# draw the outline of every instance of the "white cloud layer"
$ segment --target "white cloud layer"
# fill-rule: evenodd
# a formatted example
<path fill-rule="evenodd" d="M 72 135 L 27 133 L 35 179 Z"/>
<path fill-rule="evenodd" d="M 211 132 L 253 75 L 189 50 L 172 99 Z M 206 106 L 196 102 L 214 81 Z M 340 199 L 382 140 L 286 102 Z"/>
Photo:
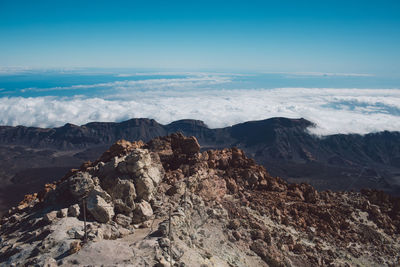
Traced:
<path fill-rule="evenodd" d="M 337 77 L 335 76 L 342 77 L 371 77 L 375 76 L 373 74 L 359 73 L 341 73 L 321 72 L 263 72 L 266 74 L 283 74 L 297 76 L 330 76 Z"/>
<path fill-rule="evenodd" d="M 37 97 L 33 98 L 13 97 L 6 97 L 0 98 L 0 125 L 21 125 L 47 127 L 60 126 L 68 122 L 80 125 L 93 121 L 120 121 L 132 118 L 152 118 L 164 124 L 180 119 L 199 119 L 204 121 L 212 128 L 226 126 L 246 121 L 264 119 L 279 116 L 283 117 L 296 118 L 302 117 L 314 122 L 319 126 L 313 132 L 320 134 L 345 133 L 365 133 L 385 130 L 400 131 L 400 89 L 340 89 L 318 88 L 294 88 L 227 90 L 165 90 L 165 86 L 157 89 L 157 82 L 151 90 L 147 91 L 117 90 L 120 94 L 101 98 L 92 98 L 74 97 L 70 98 L 52 97 Z"/>
<path fill-rule="evenodd" d="M 213 86 L 232 82 L 232 78 L 231 75 L 209 75 L 205 74 L 191 77 L 175 78 L 159 78 L 135 80 L 129 80 L 108 82 L 102 83 L 88 84 L 42 88 L 36 88 L 32 87 L 21 89 L 21 92 L 42 92 L 57 91 L 80 90 L 86 90 L 90 89 L 103 90 L 103 92 L 110 94 L 110 91 L 112 91 L 120 93 L 144 90 L 148 91 L 151 90 L 177 90 L 181 89 L 186 90 L 191 90 L 196 88 L 200 88 Z M 113 95 L 109 95 L 110 98 Z"/>

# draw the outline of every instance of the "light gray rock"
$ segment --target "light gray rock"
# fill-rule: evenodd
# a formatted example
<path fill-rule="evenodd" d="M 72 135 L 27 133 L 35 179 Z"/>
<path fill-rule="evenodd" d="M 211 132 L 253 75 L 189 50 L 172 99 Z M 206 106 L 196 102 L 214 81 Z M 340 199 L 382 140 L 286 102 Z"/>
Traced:
<path fill-rule="evenodd" d="M 79 232 L 83 232 L 81 227 L 77 228 L 79 227 L 74 227 L 72 228 L 67 231 L 67 235 L 72 239 L 77 238 L 77 236 L 80 235 L 76 233 Z"/>
<path fill-rule="evenodd" d="M 93 189 L 95 185 L 92 179 L 90 174 L 86 172 L 78 172 L 72 176 L 68 179 L 69 189 L 70 193 L 77 199 L 91 191 Z"/>
<path fill-rule="evenodd" d="M 133 220 L 132 218 L 133 223 L 140 223 L 150 219 L 152 217 L 153 213 L 153 211 L 150 204 L 147 201 L 143 200 L 141 202 L 137 204 L 133 214 Z"/>
<path fill-rule="evenodd" d="M 132 233 L 130 230 L 122 227 L 120 227 L 119 229 L 118 227 L 119 234 L 119 238 L 126 236 Z"/>
<path fill-rule="evenodd" d="M 43 218 L 44 222 L 49 223 L 51 223 L 55 221 L 57 217 L 57 211 L 52 211 L 48 213 L 43 216 Z"/>
<path fill-rule="evenodd" d="M 122 214 L 117 214 L 114 220 L 115 220 L 116 223 L 124 227 L 129 227 L 130 223 L 131 225 L 132 220 L 131 218 Z"/>
<path fill-rule="evenodd" d="M 64 208 L 60 210 L 57 212 L 57 217 L 62 218 L 67 217 L 68 213 L 68 208 Z"/>
<path fill-rule="evenodd" d="M 43 267 L 54 267 L 58 266 L 57 261 L 53 258 L 49 258 L 45 259 L 43 263 Z"/>
<path fill-rule="evenodd" d="M 146 149 L 136 149 L 129 154 L 125 159 L 125 161 L 121 162 L 118 166 L 118 170 L 122 173 L 131 175 L 134 183 L 138 200 L 142 200 L 150 201 L 152 198 L 156 188 L 162 179 L 164 174 L 164 170 L 157 154 L 152 154 Z"/>
<path fill-rule="evenodd" d="M 103 239 L 110 240 L 114 240 L 118 238 L 119 238 L 120 234 L 119 229 L 116 227 L 112 225 L 108 224 L 102 224 L 100 229 L 99 227 L 97 234 L 100 235 L 101 232 Z"/>
<path fill-rule="evenodd" d="M 86 202 L 88 212 L 93 216 L 95 220 L 101 223 L 106 223 L 110 221 L 114 215 L 114 207 L 112 203 L 110 202 L 111 198 L 107 193 L 103 191 L 99 188 L 96 189 L 91 191 L 88 196 Z M 105 201 L 108 200 L 109 202 Z"/>
<path fill-rule="evenodd" d="M 104 234 L 103 229 L 100 228 L 96 230 L 96 237 L 98 240 L 102 240 L 104 237 L 103 232 Z"/>
<path fill-rule="evenodd" d="M 126 204 L 120 199 L 116 199 L 112 202 L 114 202 L 114 208 L 116 212 L 116 213 L 120 213 L 129 216 L 131 216 L 134 208 L 135 208 L 135 204 L 134 204 L 131 206 L 129 206 Z"/>
<path fill-rule="evenodd" d="M 80 208 L 78 204 L 75 204 L 73 205 L 68 208 L 68 213 L 67 211 L 68 216 L 73 217 L 78 217 L 80 214 Z"/>
<path fill-rule="evenodd" d="M 89 198 L 95 195 L 97 195 L 101 197 L 107 202 L 112 202 L 112 197 L 105 191 L 99 186 L 96 186 L 89 192 L 88 197 Z"/>
<path fill-rule="evenodd" d="M 158 241 L 160 247 L 162 248 L 169 247 L 171 242 L 170 239 L 163 237 L 164 238 L 160 238 Z"/>
<path fill-rule="evenodd" d="M 127 211 L 122 213 L 124 213 L 128 212 L 129 213 L 135 206 L 134 199 L 135 201 L 136 196 L 136 192 L 134 184 L 131 181 L 127 180 L 123 180 L 118 178 L 118 179 L 117 183 L 107 190 L 111 196 L 114 200 L 114 202 L 119 202 L 117 203 L 121 205 L 123 210 Z"/>
<path fill-rule="evenodd" d="M 168 235 L 169 223 L 169 221 L 167 220 L 165 220 L 159 224 L 158 229 L 164 237 Z"/>
<path fill-rule="evenodd" d="M 115 173 L 116 171 L 117 166 L 118 168 L 119 163 L 125 160 L 125 156 L 121 156 L 123 157 L 115 157 L 110 160 L 111 161 L 105 162 L 99 162 L 95 168 L 98 170 L 96 173 L 99 177 L 106 177 Z"/>
<path fill-rule="evenodd" d="M 74 238 L 77 239 L 83 239 L 85 235 L 84 231 L 78 230 L 74 232 Z"/>

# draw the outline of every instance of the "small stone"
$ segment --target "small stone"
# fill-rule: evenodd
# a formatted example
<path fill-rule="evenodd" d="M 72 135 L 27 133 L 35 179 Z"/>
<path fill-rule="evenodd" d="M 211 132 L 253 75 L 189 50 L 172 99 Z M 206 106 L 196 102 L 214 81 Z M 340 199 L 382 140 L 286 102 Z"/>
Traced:
<path fill-rule="evenodd" d="M 237 219 L 232 219 L 234 220 L 230 220 L 228 226 L 229 229 L 235 230 L 239 228 L 240 226 L 240 221 Z"/>
<path fill-rule="evenodd" d="M 28 204 L 27 203 L 23 203 L 19 205 L 18 204 L 17 208 L 20 212 L 21 211 L 27 207 L 28 207 Z"/>
<path fill-rule="evenodd" d="M 150 220 L 146 220 L 148 221 L 145 221 L 139 225 L 139 228 L 150 228 L 152 223 L 152 221 Z"/>
<path fill-rule="evenodd" d="M 9 218 L 9 222 L 12 223 L 19 222 L 21 220 L 21 216 L 18 214 L 14 214 Z"/>
<path fill-rule="evenodd" d="M 129 227 L 130 223 L 131 225 L 132 220 L 131 218 L 122 214 L 117 214 L 114 220 L 116 223 L 124 227 Z"/>
<path fill-rule="evenodd" d="M 84 237 L 84 231 L 78 230 L 74 232 L 74 238 L 77 239 L 83 239 Z"/>
<path fill-rule="evenodd" d="M 57 217 L 57 211 L 52 211 L 44 215 L 43 220 L 47 223 L 52 223 Z"/>
<path fill-rule="evenodd" d="M 68 236 L 72 239 L 76 238 L 75 237 L 75 233 L 78 231 L 81 231 L 75 227 L 72 228 L 67 231 Z"/>
<path fill-rule="evenodd" d="M 54 267 L 58 266 L 57 261 L 53 258 L 49 258 L 45 259 L 43 263 L 43 267 Z"/>
<path fill-rule="evenodd" d="M 158 241 L 159 244 L 161 248 L 168 247 L 170 246 L 170 239 L 166 238 L 160 238 Z"/>
<path fill-rule="evenodd" d="M 254 240 L 260 239 L 263 240 L 264 238 L 264 234 L 262 230 L 256 229 L 258 230 L 252 230 L 251 233 L 251 238 Z"/>
<path fill-rule="evenodd" d="M 156 267 L 170 267 L 170 263 L 163 257 L 161 257 L 161 258 L 155 266 Z"/>
<path fill-rule="evenodd" d="M 119 237 L 123 237 L 128 235 L 131 234 L 131 231 L 125 228 L 121 227 L 119 228 L 118 229 L 119 233 Z"/>
<path fill-rule="evenodd" d="M 183 256 L 184 252 L 181 248 L 180 250 L 177 246 L 172 246 L 171 249 L 172 258 L 175 260 L 178 260 Z"/>
<path fill-rule="evenodd" d="M 57 212 L 57 216 L 58 218 L 62 218 L 67 217 L 68 213 L 68 208 L 64 208 L 62 209 Z"/>
<path fill-rule="evenodd" d="M 233 232 L 233 236 L 238 242 L 241 238 L 241 236 L 240 232 L 236 231 Z"/>
<path fill-rule="evenodd" d="M 97 236 L 97 235 L 91 232 L 87 234 L 88 240 L 95 240 Z"/>
<path fill-rule="evenodd" d="M 103 238 L 107 240 L 114 240 L 120 237 L 120 232 L 118 228 L 109 224 L 103 224 L 102 223 L 101 228 L 103 234 Z"/>
<path fill-rule="evenodd" d="M 267 244 L 263 241 L 259 239 L 258 239 L 251 244 L 250 249 L 253 251 L 266 262 L 270 266 L 282 266 L 282 264 L 273 256 L 275 255 L 270 254 Z"/>
<path fill-rule="evenodd" d="M 78 217 L 80 214 L 80 208 L 78 204 L 73 204 L 75 205 L 70 206 L 68 209 L 67 215 L 71 217 Z"/>
<path fill-rule="evenodd" d="M 264 235 L 264 241 L 269 245 L 273 244 L 272 243 L 272 238 L 270 233 L 268 232 L 270 231 L 266 231 L 262 234 Z"/>
<path fill-rule="evenodd" d="M 103 235 L 103 231 L 100 227 L 99 229 L 97 229 L 96 233 L 96 237 L 100 240 L 101 240 L 105 237 Z"/>
<path fill-rule="evenodd" d="M 70 251 L 69 249 L 70 254 L 73 254 L 77 252 L 81 249 L 81 242 L 79 241 L 73 241 L 72 243 L 71 241 L 70 247 Z"/>
<path fill-rule="evenodd" d="M 304 248 L 300 243 L 296 243 L 293 247 L 292 251 L 296 253 L 297 254 L 302 254 L 304 252 Z"/>
<path fill-rule="evenodd" d="M 168 220 L 164 220 L 164 221 L 160 223 L 158 227 L 158 232 L 159 230 L 162 236 L 166 236 L 168 234 L 169 224 Z"/>

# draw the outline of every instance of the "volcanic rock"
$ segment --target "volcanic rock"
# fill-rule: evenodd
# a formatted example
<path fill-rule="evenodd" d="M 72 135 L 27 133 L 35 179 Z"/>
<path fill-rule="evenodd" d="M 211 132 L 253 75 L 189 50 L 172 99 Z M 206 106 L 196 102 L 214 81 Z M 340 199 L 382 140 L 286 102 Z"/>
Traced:
<path fill-rule="evenodd" d="M 46 265 L 49 259 L 54 259 L 58 265 L 97 265 L 168 266 L 170 260 L 177 266 L 389 266 L 395 266 L 398 262 L 400 231 L 400 199 L 375 190 L 364 190 L 360 193 L 352 192 L 319 192 L 307 184 L 290 184 L 277 177 L 272 177 L 264 167 L 258 165 L 238 148 L 205 151 L 201 152 L 196 139 L 177 134 L 154 139 L 147 144 L 119 141 L 93 163 L 88 162 L 78 169 L 70 171 L 58 182 L 48 185 L 41 193 L 28 195 L 20 204 L 21 208 L 13 208 L 0 221 L 0 266 Z M 86 241 L 84 218 L 86 213 Z"/>
<path fill-rule="evenodd" d="M 118 166 L 118 170 L 123 174 L 127 174 L 131 176 L 135 185 L 137 198 L 142 199 L 147 201 L 151 200 L 153 194 L 158 184 L 161 180 L 163 176 L 163 169 L 159 159 L 158 155 L 149 153 L 149 151 L 141 149 L 135 149 L 130 155 L 125 158 L 125 161 L 121 162 Z"/>
<path fill-rule="evenodd" d="M 75 205 L 71 205 L 68 209 L 68 216 L 74 217 L 78 217 L 80 214 L 80 208 L 78 204 L 73 204 Z"/>
<path fill-rule="evenodd" d="M 130 223 L 131 225 L 132 220 L 131 218 L 122 214 L 117 214 L 114 220 L 116 223 L 124 227 L 129 227 Z"/>
<path fill-rule="evenodd" d="M 90 174 L 86 172 L 78 172 L 72 176 L 68 179 L 68 181 L 70 192 L 75 198 L 78 198 L 86 194 L 91 191 L 94 187 L 95 186 Z"/>
<path fill-rule="evenodd" d="M 132 219 L 133 222 L 137 224 L 147 220 L 150 219 L 153 214 L 153 211 L 150 204 L 147 201 L 143 200 L 141 202 L 136 205 L 136 207 L 134 211 L 134 215 Z"/>
<path fill-rule="evenodd" d="M 100 195 L 96 194 L 90 194 L 87 200 L 87 208 L 90 213 L 91 213 L 95 220 L 102 223 L 106 223 L 111 220 L 114 215 L 114 208 L 112 204 L 111 203 L 107 203 Z"/>

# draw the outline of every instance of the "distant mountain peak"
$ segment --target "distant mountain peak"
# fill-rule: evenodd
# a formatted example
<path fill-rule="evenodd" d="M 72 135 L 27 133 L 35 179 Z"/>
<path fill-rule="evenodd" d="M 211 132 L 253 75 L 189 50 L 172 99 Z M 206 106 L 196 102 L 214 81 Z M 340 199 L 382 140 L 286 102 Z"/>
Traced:
<path fill-rule="evenodd" d="M 204 123 L 205 122 L 201 120 L 185 119 L 181 119 L 183 120 L 178 120 L 170 123 L 168 124 L 169 126 L 182 125 L 190 125 L 200 127 L 208 128 L 208 126 Z"/>

